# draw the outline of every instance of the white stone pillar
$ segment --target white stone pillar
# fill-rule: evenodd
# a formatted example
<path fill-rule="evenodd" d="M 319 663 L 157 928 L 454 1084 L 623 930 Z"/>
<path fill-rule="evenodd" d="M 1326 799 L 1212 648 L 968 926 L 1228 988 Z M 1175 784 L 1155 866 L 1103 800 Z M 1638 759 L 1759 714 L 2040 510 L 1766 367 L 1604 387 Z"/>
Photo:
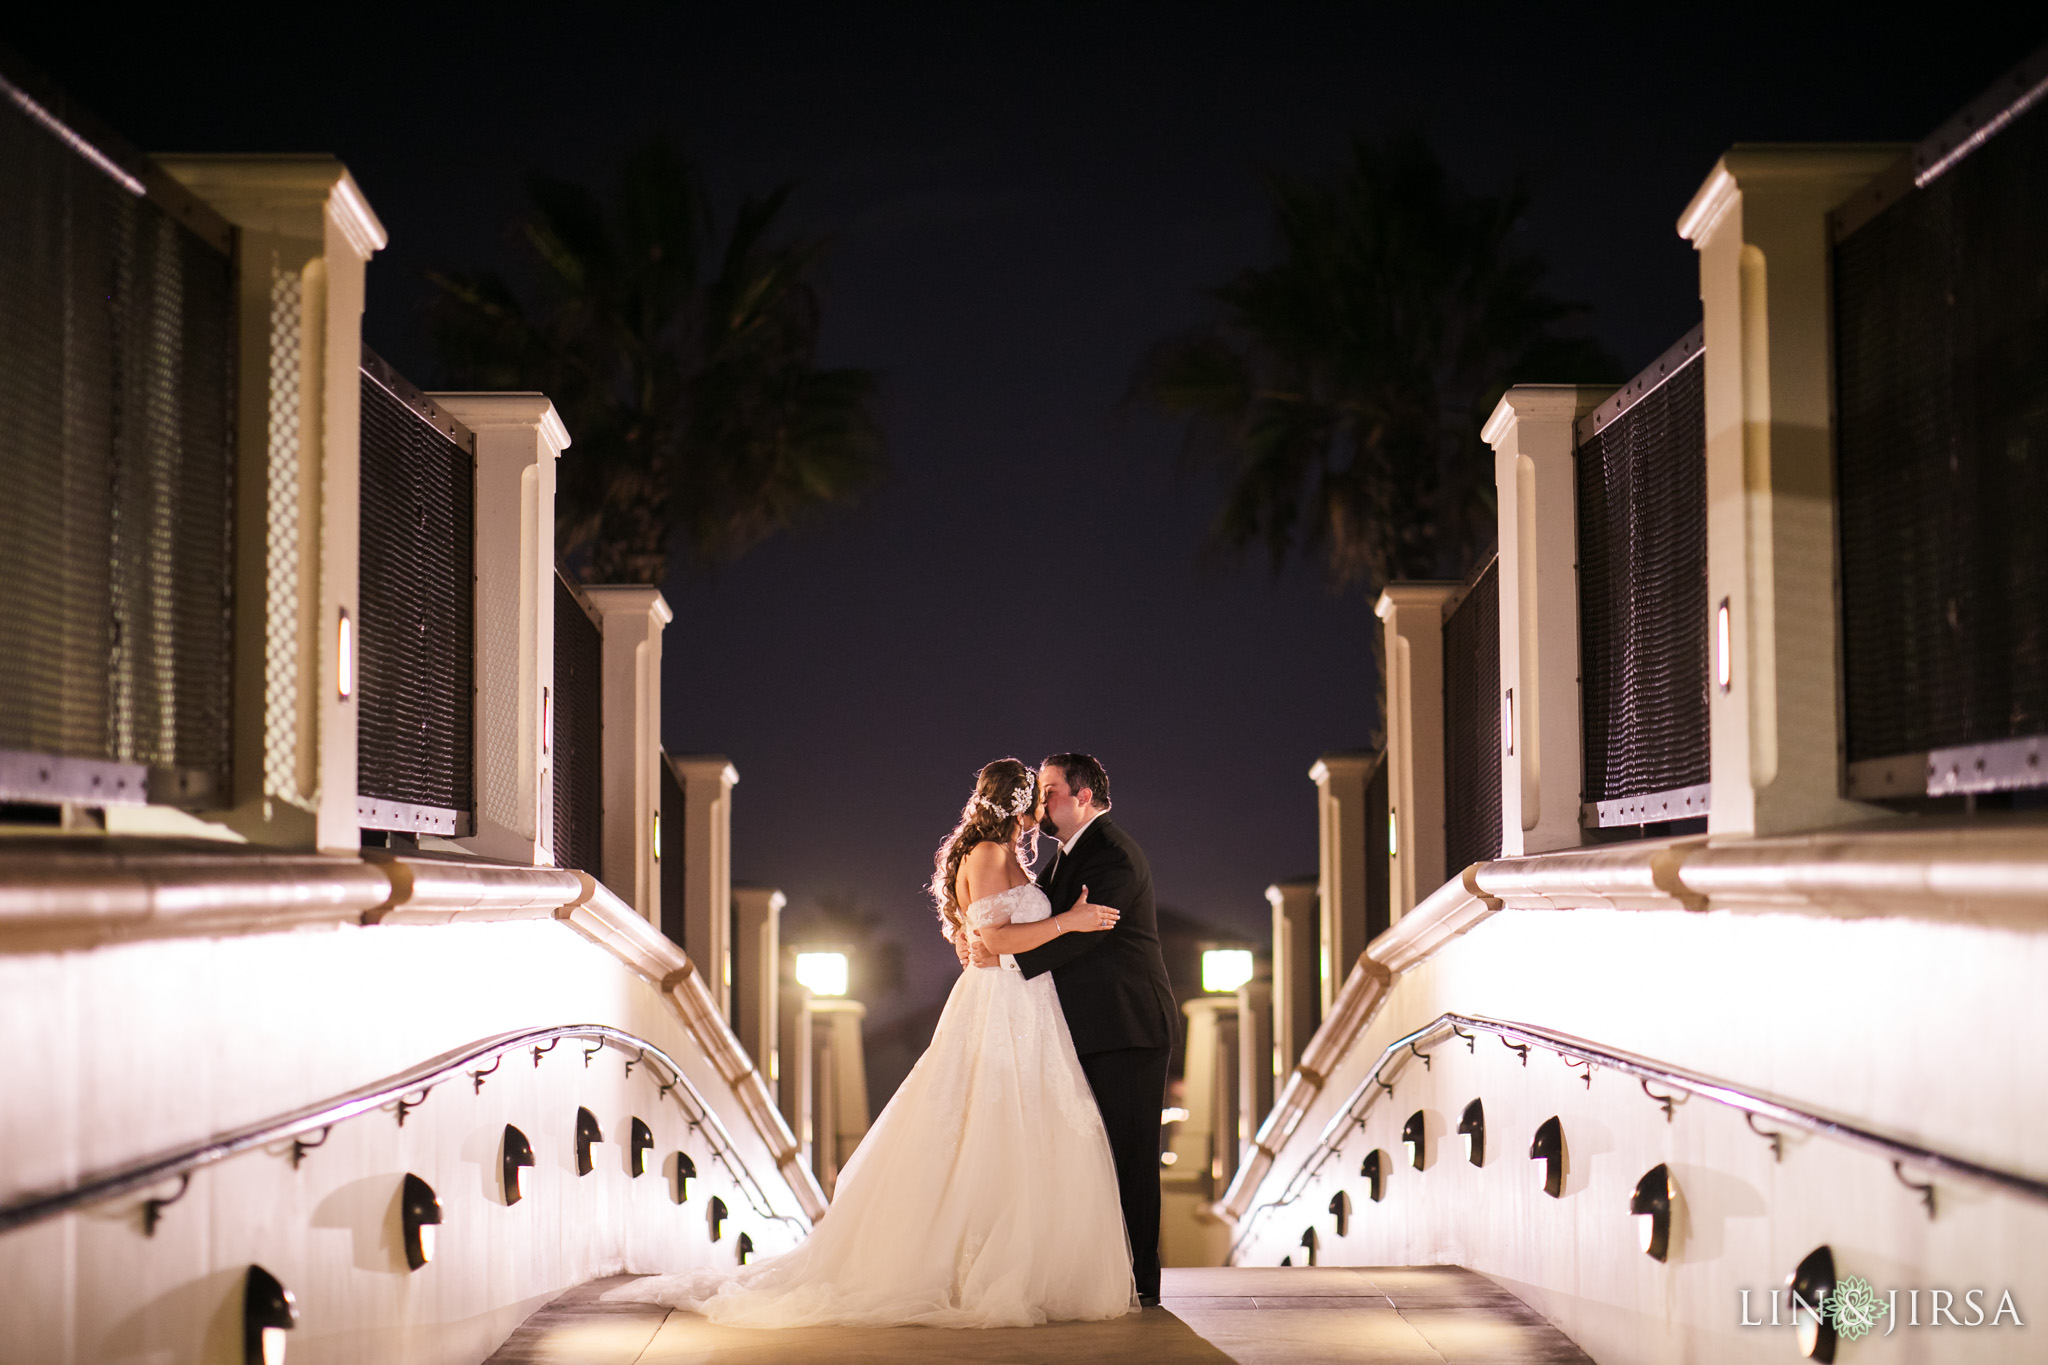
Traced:
<path fill-rule="evenodd" d="M 1375 605 L 1385 630 L 1390 875 L 1389 879 L 1390 920 L 1395 922 L 1444 882 L 1446 857 L 1443 708 L 1443 620 L 1446 606 L 1462 585 L 1444 580 L 1389 583 Z"/>
<path fill-rule="evenodd" d="M 326 156 L 165 156 L 158 164 L 237 227 L 238 297 L 235 734 L 232 807 L 218 817 L 253 841 L 352 852 L 361 848 L 356 809 L 356 712 L 361 324 L 366 262 L 387 243 L 386 233 L 342 163 Z"/>
<path fill-rule="evenodd" d="M 553 860 L 551 726 L 554 643 L 554 500 L 557 460 L 571 439 L 547 396 L 536 393 L 441 392 L 429 395 L 476 436 L 475 568 L 477 579 L 476 640 L 476 832 L 459 843 L 480 855 L 530 865 L 549 865 Z"/>
<path fill-rule="evenodd" d="M 1828 213 L 1909 149 L 1893 145 L 1736 146 L 1722 157 L 1677 224 L 1699 253 L 1704 329 L 1708 583 L 1712 803 L 1708 829 L 1715 834 L 1773 834 L 1847 823 L 1880 813 L 1843 798 L 1833 468 Z M 1728 686 L 1719 685 L 1720 610 L 1728 609 Z"/>
<path fill-rule="evenodd" d="M 1318 891 L 1319 931 L 1318 993 L 1319 1013 L 1326 1016 L 1347 972 L 1365 948 L 1367 931 L 1367 875 L 1366 784 L 1378 761 L 1371 754 L 1335 753 L 1322 756 L 1308 773 L 1318 788 L 1319 838 L 1320 853 Z"/>
<path fill-rule="evenodd" d="M 758 1068 L 773 1083 L 779 1075 L 778 1038 L 780 958 L 779 919 L 787 899 L 779 889 L 736 885 L 731 890 L 734 919 L 734 949 L 733 1028 Z"/>
<path fill-rule="evenodd" d="M 1273 1032 L 1273 988 L 1271 978 L 1256 977 L 1242 984 L 1237 994 L 1238 1033 L 1238 1129 L 1232 1136 L 1237 1146 L 1241 1166 L 1244 1152 L 1272 1107 L 1276 1086 Z"/>
<path fill-rule="evenodd" d="M 838 1176 L 869 1127 L 868 1103 L 862 1030 L 867 1007 L 856 1000 L 812 996 L 806 1008 L 811 1021 L 814 1140 L 814 1171 L 829 1197 Z"/>
<path fill-rule="evenodd" d="M 1611 388 L 1567 385 L 1517 385 L 1503 396 L 1481 433 L 1494 450 L 1497 493 L 1500 669 L 1503 742 L 1501 796 L 1503 857 L 1578 847 L 1583 841 L 1581 819 L 1583 780 L 1575 467 L 1576 422 L 1612 392 Z"/>
<path fill-rule="evenodd" d="M 731 793 L 740 776 L 724 755 L 682 755 L 668 759 L 684 793 L 685 828 L 682 834 L 686 893 L 683 914 L 685 951 L 700 963 L 722 1011 L 730 1012 L 734 971 L 732 956 L 733 896 L 730 853 Z"/>
<path fill-rule="evenodd" d="M 602 585 L 583 589 L 599 619 L 602 639 L 604 865 L 604 884 L 658 928 L 660 922 L 659 879 L 654 852 L 655 821 L 659 808 L 661 633 L 673 614 L 658 589 L 636 585 Z"/>
<path fill-rule="evenodd" d="M 1319 982 L 1325 955 L 1319 931 L 1316 883 L 1305 881 L 1289 881 L 1268 886 L 1265 893 L 1272 911 L 1272 1072 L 1275 1079 L 1287 1076 L 1298 1063 L 1322 1016 Z"/>

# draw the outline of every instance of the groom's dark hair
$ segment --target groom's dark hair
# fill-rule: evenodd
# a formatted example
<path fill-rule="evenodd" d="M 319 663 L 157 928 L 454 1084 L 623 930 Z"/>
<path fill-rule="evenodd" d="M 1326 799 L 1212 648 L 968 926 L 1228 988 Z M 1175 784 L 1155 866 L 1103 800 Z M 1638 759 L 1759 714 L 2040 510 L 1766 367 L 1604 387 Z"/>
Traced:
<path fill-rule="evenodd" d="M 1041 767 L 1052 766 L 1060 769 L 1070 790 L 1076 793 L 1085 788 L 1092 792 L 1094 806 L 1106 810 L 1110 807 L 1109 780 L 1105 770 L 1094 756 L 1083 753 L 1061 753 L 1048 756 L 1042 762 Z"/>

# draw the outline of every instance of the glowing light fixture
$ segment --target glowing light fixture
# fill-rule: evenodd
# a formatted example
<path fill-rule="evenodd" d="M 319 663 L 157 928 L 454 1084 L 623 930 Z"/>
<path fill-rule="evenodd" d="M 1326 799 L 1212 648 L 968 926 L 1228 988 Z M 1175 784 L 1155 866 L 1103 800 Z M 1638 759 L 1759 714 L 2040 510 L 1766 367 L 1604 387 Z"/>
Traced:
<path fill-rule="evenodd" d="M 708 1219 L 711 1241 L 716 1242 L 722 1239 L 722 1224 L 729 1216 L 727 1208 L 722 1199 L 714 1195 L 708 1213 Z"/>
<path fill-rule="evenodd" d="M 552 721 L 552 704 L 551 687 L 543 686 L 542 705 L 540 709 L 540 729 L 539 736 L 540 752 L 545 755 L 550 752 Z"/>
<path fill-rule="evenodd" d="M 1204 951 L 1202 957 L 1202 983 L 1205 993 L 1233 993 L 1254 975 L 1254 953 L 1244 949 L 1213 949 Z"/>
<path fill-rule="evenodd" d="M 629 1170 L 632 1177 L 636 1178 L 646 1173 L 648 1155 L 654 1147 L 654 1138 L 650 1127 L 637 1116 L 631 1119 L 629 1142 Z"/>
<path fill-rule="evenodd" d="M 1170 1149 L 1161 1153 L 1160 1162 L 1162 1166 L 1171 1166 L 1177 1163 L 1178 1158 L 1178 1154 Z"/>
<path fill-rule="evenodd" d="M 596 1118 L 587 1108 L 579 1107 L 577 1111 L 575 1135 L 577 1169 L 579 1177 L 588 1175 L 593 1171 L 597 1150 L 603 1143 L 603 1134 Z"/>
<path fill-rule="evenodd" d="M 804 952 L 797 955 L 795 971 L 796 980 L 819 996 L 844 997 L 848 989 L 848 969 L 846 953 L 840 952 Z"/>
<path fill-rule="evenodd" d="M 1377 1148 L 1367 1153 L 1361 1164 L 1360 1171 L 1361 1177 L 1367 1180 L 1369 1198 L 1374 1202 L 1381 1202 L 1385 1196 L 1386 1158 L 1384 1152 Z"/>
<path fill-rule="evenodd" d="M 655 861 L 659 861 L 661 857 L 661 822 L 660 811 L 655 811 L 652 817 L 652 853 Z"/>
<path fill-rule="evenodd" d="M 674 1153 L 673 1166 L 673 1184 L 672 1193 L 674 1201 L 679 1204 L 687 1202 L 689 1196 L 688 1181 L 697 1178 L 698 1173 L 693 1160 L 686 1152 L 678 1151 Z"/>
<path fill-rule="evenodd" d="M 435 1230 L 442 1221 L 442 1211 L 433 1189 L 417 1175 L 409 1173 L 404 1178 L 401 1195 L 401 1220 L 405 1255 L 409 1268 L 416 1271 L 431 1263 L 435 1250 Z"/>
<path fill-rule="evenodd" d="M 1347 1236 L 1350 1213 L 1350 1202 L 1347 1193 L 1340 1190 L 1331 1198 L 1327 1211 L 1335 1217 L 1336 1234 L 1341 1237 Z"/>
<path fill-rule="evenodd" d="M 1426 1155 L 1426 1138 L 1424 1112 L 1419 1110 L 1413 1113 L 1403 1126 L 1401 1137 L 1409 1163 L 1416 1170 L 1424 1170 Z"/>
<path fill-rule="evenodd" d="M 1555 1115 L 1541 1123 L 1536 1131 L 1529 1153 L 1531 1161 L 1544 1163 L 1543 1191 L 1551 1197 L 1561 1199 L 1564 1177 L 1564 1144 L 1560 1121 Z"/>
<path fill-rule="evenodd" d="M 1639 1247 L 1644 1253 L 1661 1262 L 1668 1259 L 1673 1204 L 1675 1192 L 1667 1164 L 1659 1164 L 1646 1173 L 1637 1184 L 1630 1202 L 1630 1212 L 1637 1224 Z"/>
<path fill-rule="evenodd" d="M 1716 616 L 1716 678 L 1719 689 L 1724 693 L 1730 690 L 1732 679 L 1731 618 L 1730 598 L 1724 597 L 1718 605 Z"/>
<path fill-rule="evenodd" d="M 1398 812 L 1390 807 L 1388 818 L 1388 839 L 1387 850 L 1390 858 L 1397 857 L 1399 852 L 1398 827 Z"/>
<path fill-rule="evenodd" d="M 338 697 L 345 702 L 352 696 L 355 678 L 354 647 L 352 621 L 346 608 L 340 608 L 337 631 L 337 679 Z"/>
<path fill-rule="evenodd" d="M 742 1233 L 738 1239 L 737 1252 L 737 1262 L 741 1265 L 747 1265 L 755 1250 L 749 1234 Z"/>
<path fill-rule="evenodd" d="M 1797 1346 L 1804 1357 L 1823 1362 L 1833 1362 L 1838 1338 L 1834 1327 L 1821 1316 L 1825 1299 L 1831 1298 L 1836 1290 L 1837 1278 L 1830 1246 L 1822 1245 L 1808 1254 L 1786 1280 L 1788 1305 L 1792 1312 Z"/>
<path fill-rule="evenodd" d="M 1190 1111 L 1182 1107 L 1175 1106 L 1162 1109 L 1161 1114 L 1161 1123 L 1165 1124 L 1186 1121 L 1190 1116 Z"/>
<path fill-rule="evenodd" d="M 1484 1166 L 1485 1123 L 1481 1099 L 1476 1098 L 1465 1107 L 1457 1130 L 1463 1139 L 1466 1159 L 1472 1166 Z"/>
<path fill-rule="evenodd" d="M 1319 1249 L 1319 1237 L 1315 1228 L 1311 1227 L 1304 1231 L 1299 1245 L 1306 1249 L 1306 1265 L 1312 1267 L 1316 1266 Z"/>
<path fill-rule="evenodd" d="M 245 1365 L 285 1365 L 287 1342 L 286 1333 L 296 1328 L 299 1316 L 293 1293 L 262 1266 L 251 1264 L 246 1272 L 243 1313 Z"/>
<path fill-rule="evenodd" d="M 501 1170 L 504 1199 L 507 1205 L 515 1204 L 525 1197 L 527 1172 L 535 1166 L 534 1154 L 529 1140 L 518 1127 L 508 1124 L 504 1130 L 502 1142 Z"/>
<path fill-rule="evenodd" d="M 1514 689 L 1508 688 L 1504 692 L 1502 714 L 1502 729 L 1505 754 L 1512 757 L 1515 753 L 1515 722 Z"/>

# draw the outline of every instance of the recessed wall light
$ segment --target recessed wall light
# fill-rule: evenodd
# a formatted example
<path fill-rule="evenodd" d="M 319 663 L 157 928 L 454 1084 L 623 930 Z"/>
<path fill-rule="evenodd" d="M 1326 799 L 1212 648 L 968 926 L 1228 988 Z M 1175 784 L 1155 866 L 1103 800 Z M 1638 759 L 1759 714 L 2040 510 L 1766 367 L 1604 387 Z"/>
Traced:
<path fill-rule="evenodd" d="M 737 1250 L 737 1263 L 741 1265 L 748 1264 L 755 1250 L 749 1234 L 743 1232 L 738 1239 Z"/>
<path fill-rule="evenodd" d="M 722 1198 L 713 1196 L 708 1213 L 708 1219 L 711 1241 L 716 1242 L 722 1239 L 722 1225 L 729 1215 Z"/>
<path fill-rule="evenodd" d="M 1561 1198 L 1564 1178 L 1564 1144 L 1560 1121 L 1555 1115 L 1541 1123 L 1536 1131 L 1529 1153 L 1531 1160 L 1543 1164 L 1543 1192 L 1554 1198 Z"/>
<path fill-rule="evenodd" d="M 1476 1098 L 1466 1106 L 1457 1130 L 1463 1139 L 1466 1159 L 1472 1166 L 1484 1166 L 1485 1126 L 1482 1102 Z"/>
<path fill-rule="evenodd" d="M 680 1150 L 674 1153 L 673 1166 L 673 1180 L 672 1197 L 677 1204 L 687 1202 L 689 1195 L 688 1182 L 697 1177 L 697 1169 L 692 1158 Z"/>
<path fill-rule="evenodd" d="M 1424 1169 L 1426 1157 L 1426 1137 L 1424 1111 L 1416 1110 L 1403 1125 L 1401 1137 L 1409 1163 L 1416 1170 Z"/>
<path fill-rule="evenodd" d="M 632 1117 L 630 1126 L 629 1149 L 629 1170 L 632 1177 L 636 1178 L 646 1173 L 648 1155 L 654 1147 L 654 1137 L 649 1126 L 638 1117 Z"/>
<path fill-rule="evenodd" d="M 507 1205 L 515 1204 L 525 1197 L 527 1174 L 535 1165 L 534 1155 L 530 1142 L 524 1133 L 514 1125 L 506 1124 L 502 1138 L 501 1171 L 504 1198 Z"/>
<path fill-rule="evenodd" d="M 1798 1348 L 1804 1357 L 1821 1362 L 1833 1362 L 1838 1338 L 1834 1327 L 1821 1316 L 1825 1303 L 1836 1291 L 1836 1272 L 1830 1246 L 1823 1245 L 1816 1248 L 1803 1259 L 1786 1281 L 1788 1305 L 1792 1314 Z"/>
<path fill-rule="evenodd" d="M 603 1135 L 595 1116 L 586 1107 L 579 1107 L 576 1116 L 576 1155 L 578 1176 L 586 1176 L 593 1171 L 598 1148 L 603 1144 Z"/>
<path fill-rule="evenodd" d="M 1384 1152 L 1377 1148 L 1367 1153 L 1361 1164 L 1360 1175 L 1367 1180 L 1369 1198 L 1375 1203 L 1383 1200 L 1385 1191 L 1386 1158 Z"/>
<path fill-rule="evenodd" d="M 431 1262 L 435 1252 L 435 1232 L 442 1219 L 442 1211 L 433 1189 L 416 1174 L 407 1173 L 402 1184 L 401 1201 L 401 1221 L 406 1261 L 411 1270 L 418 1271 Z"/>
<path fill-rule="evenodd" d="M 243 1313 L 245 1365 L 284 1365 L 287 1345 L 286 1334 L 297 1326 L 299 1316 L 293 1293 L 262 1266 L 251 1264 L 245 1276 Z"/>
<path fill-rule="evenodd" d="M 1335 1217 L 1336 1234 L 1341 1237 L 1348 1236 L 1348 1226 L 1350 1214 L 1350 1202 L 1347 1193 L 1341 1190 L 1332 1197 L 1328 1206 L 1328 1212 Z"/>
<path fill-rule="evenodd" d="M 1649 1171 L 1639 1180 L 1630 1202 L 1630 1211 L 1637 1224 L 1639 1249 L 1661 1263 L 1668 1259 L 1674 1192 L 1668 1166 L 1660 1163 Z"/>

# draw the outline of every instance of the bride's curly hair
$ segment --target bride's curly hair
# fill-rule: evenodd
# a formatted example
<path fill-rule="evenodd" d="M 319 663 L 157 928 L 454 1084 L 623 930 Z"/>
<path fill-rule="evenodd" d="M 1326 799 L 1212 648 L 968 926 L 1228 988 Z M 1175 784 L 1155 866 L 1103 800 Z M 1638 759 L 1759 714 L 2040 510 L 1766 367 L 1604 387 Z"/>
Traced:
<path fill-rule="evenodd" d="M 958 823 L 942 842 L 935 855 L 935 872 L 929 889 L 949 941 L 964 928 L 963 907 L 958 903 L 955 888 L 961 863 L 976 845 L 989 841 L 1011 847 L 1021 864 L 1028 865 L 1035 851 L 1037 828 L 1034 816 L 1037 793 L 1036 773 L 1017 758 L 1007 757 L 990 762 L 980 770 L 972 796 L 964 806 Z"/>

